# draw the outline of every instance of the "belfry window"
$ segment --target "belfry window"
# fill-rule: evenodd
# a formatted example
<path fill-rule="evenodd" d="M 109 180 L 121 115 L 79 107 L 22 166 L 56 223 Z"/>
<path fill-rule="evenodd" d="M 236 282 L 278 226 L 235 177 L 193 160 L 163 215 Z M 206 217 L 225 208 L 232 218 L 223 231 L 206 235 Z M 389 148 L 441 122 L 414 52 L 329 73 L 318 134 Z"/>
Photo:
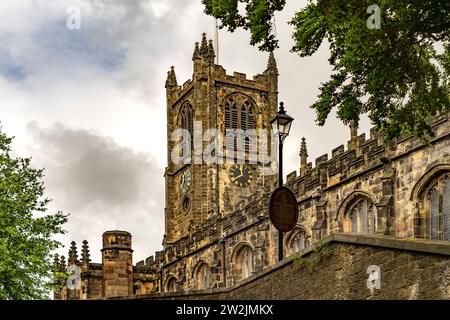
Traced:
<path fill-rule="evenodd" d="M 193 148 L 193 131 L 194 111 L 192 106 L 188 101 L 181 106 L 178 122 L 178 124 L 182 129 L 186 130 L 186 135 L 183 136 L 183 140 L 187 143 L 181 151 L 180 157 L 187 156 L 191 155 Z"/>
<path fill-rule="evenodd" d="M 376 208 L 372 201 L 366 198 L 359 198 L 351 205 L 347 211 L 346 216 L 344 223 L 344 232 L 350 232 L 355 233 L 368 234 L 375 233 L 377 229 L 377 221 Z"/>
<path fill-rule="evenodd" d="M 248 130 L 255 130 L 255 111 L 253 105 L 249 99 L 242 95 L 238 95 L 238 97 L 233 96 L 228 98 L 225 102 L 224 108 L 225 110 L 225 119 L 226 141 L 226 146 L 228 150 L 236 150 L 237 146 L 237 138 L 235 134 L 231 133 L 226 130 L 232 130 L 241 129 L 245 131 Z M 250 140 L 247 136 L 244 139 L 244 147 L 247 152 L 250 148 Z"/>

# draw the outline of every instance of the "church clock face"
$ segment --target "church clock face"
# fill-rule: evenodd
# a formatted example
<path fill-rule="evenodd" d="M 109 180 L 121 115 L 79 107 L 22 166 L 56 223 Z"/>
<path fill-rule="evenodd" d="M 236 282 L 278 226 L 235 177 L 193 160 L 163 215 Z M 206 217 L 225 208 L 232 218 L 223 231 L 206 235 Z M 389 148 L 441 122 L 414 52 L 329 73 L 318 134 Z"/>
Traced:
<path fill-rule="evenodd" d="M 244 164 L 235 164 L 230 167 L 229 174 L 230 179 L 236 186 L 243 187 L 247 187 L 253 180 L 253 173 L 251 169 L 248 165 Z"/>
<path fill-rule="evenodd" d="M 180 182 L 180 189 L 183 194 L 187 192 L 188 191 L 191 184 L 191 174 L 189 170 L 187 170 L 182 174 Z"/>

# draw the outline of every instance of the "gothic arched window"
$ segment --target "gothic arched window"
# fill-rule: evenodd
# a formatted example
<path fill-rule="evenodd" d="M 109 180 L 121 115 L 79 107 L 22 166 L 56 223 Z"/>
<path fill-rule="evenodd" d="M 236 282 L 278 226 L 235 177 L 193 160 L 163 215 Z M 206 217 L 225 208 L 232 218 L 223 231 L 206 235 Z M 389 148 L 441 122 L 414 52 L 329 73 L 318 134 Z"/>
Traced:
<path fill-rule="evenodd" d="M 350 205 L 346 211 L 344 222 L 344 232 L 348 232 L 365 234 L 370 233 L 375 233 L 377 229 L 377 216 L 376 207 L 370 199 L 364 197 L 360 197 Z"/>
<path fill-rule="evenodd" d="M 180 156 L 192 154 L 193 144 L 193 133 L 194 111 L 192 106 L 189 102 L 185 102 L 181 107 L 178 120 L 178 124 L 180 128 L 186 130 L 186 135 L 182 137 L 184 141 L 188 143 L 187 148 L 191 147 L 190 150 L 185 150 L 184 147 Z M 184 152 L 189 151 L 191 152 Z"/>
<path fill-rule="evenodd" d="M 166 285 L 166 292 L 175 292 L 176 290 L 176 281 L 177 281 L 175 277 L 172 276 L 167 280 Z"/>
<path fill-rule="evenodd" d="M 253 251 L 250 246 L 246 245 L 243 245 L 239 250 L 235 257 L 235 261 L 236 271 L 237 280 L 242 280 L 247 278 L 251 276 L 253 272 Z"/>
<path fill-rule="evenodd" d="M 249 100 L 245 100 L 242 105 L 241 108 L 241 126 L 240 128 L 244 130 L 255 129 L 254 113 L 252 105 L 250 101 Z"/>
<path fill-rule="evenodd" d="M 234 130 L 238 129 L 247 130 L 255 130 L 255 110 L 251 101 L 246 96 L 242 95 L 232 95 L 226 99 L 224 106 L 225 112 L 225 121 L 226 139 L 227 143 L 226 147 L 230 150 L 235 150 L 237 146 L 237 139 L 235 135 L 226 130 Z M 245 150 L 248 151 L 249 147 L 250 139 L 247 137 L 245 137 L 244 142 Z"/>
<path fill-rule="evenodd" d="M 425 237 L 434 240 L 445 240 L 450 241 L 450 175 L 446 174 L 435 180 L 422 196 L 422 204 L 425 213 L 426 233 Z"/>
<path fill-rule="evenodd" d="M 195 272 L 194 275 L 194 282 L 195 288 L 200 289 L 205 289 L 209 288 L 210 284 L 210 279 L 211 275 L 210 273 L 210 269 L 207 263 L 203 262 L 201 262 L 197 267 Z"/>
<path fill-rule="evenodd" d="M 292 234 L 288 237 L 287 246 L 286 244 L 287 250 L 287 254 L 288 256 L 299 252 L 303 250 L 306 246 L 306 234 L 304 230 L 300 229 L 295 229 L 290 233 Z"/>

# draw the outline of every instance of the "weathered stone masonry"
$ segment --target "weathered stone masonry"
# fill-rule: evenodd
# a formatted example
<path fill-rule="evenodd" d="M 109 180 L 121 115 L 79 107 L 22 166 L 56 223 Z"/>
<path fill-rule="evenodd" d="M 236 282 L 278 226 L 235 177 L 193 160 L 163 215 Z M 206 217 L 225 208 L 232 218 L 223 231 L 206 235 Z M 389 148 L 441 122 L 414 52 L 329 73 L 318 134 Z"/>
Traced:
<path fill-rule="evenodd" d="M 257 299 L 271 300 L 276 299 L 284 300 L 293 299 L 450 299 L 450 245 L 442 242 L 423 240 L 404 241 L 392 238 L 342 234 L 335 234 L 323 240 L 324 244 L 328 244 L 330 251 L 322 255 L 310 269 L 299 263 L 293 258 L 289 258 L 249 278 L 238 285 L 227 288 L 149 294 L 138 296 L 137 299 L 181 299 L 185 300 L 196 299 L 218 299 L 222 300 L 231 299 L 244 299 L 248 300 Z M 381 288 L 372 292 L 367 288 L 366 283 L 368 278 L 367 269 L 369 265 L 376 265 L 380 267 L 381 275 Z M 310 259 L 315 246 L 311 246 L 301 254 L 301 259 Z"/>
<path fill-rule="evenodd" d="M 102 265 L 91 263 L 85 253 L 78 262 L 75 245 L 71 250 L 68 268 L 80 267 L 81 288 L 73 290 L 66 286 L 54 296 L 63 299 L 97 299 L 117 296 L 132 297 L 151 294 L 155 297 L 176 297 L 192 290 L 202 290 L 213 297 L 251 298 L 248 279 L 255 279 L 252 283 L 258 290 L 253 297 L 272 297 L 275 293 L 262 282 L 270 283 L 270 274 L 276 274 L 293 284 L 285 293 L 285 298 L 369 298 L 367 288 L 360 284 L 367 279 L 364 268 L 368 262 L 379 263 L 385 280 L 402 276 L 397 285 L 394 280 L 383 285 L 385 289 L 405 283 L 401 290 L 393 288 L 392 294 L 378 292 L 380 298 L 449 297 L 444 294 L 448 286 L 438 293 L 428 277 L 448 264 L 448 254 L 435 255 L 432 248 L 436 246 L 447 252 L 450 238 L 450 123 L 447 115 L 430 120 L 436 134 L 427 145 L 413 137 L 402 137 L 385 145 L 375 130 L 371 130 L 369 138 L 357 134 L 357 125 L 351 125 L 349 142 L 316 159 L 313 164 L 308 161 L 307 142 L 304 138 L 300 144 L 299 171 L 287 174 L 286 185 L 297 195 L 299 216 L 297 227 L 283 236 L 285 256 L 305 254 L 322 239 L 331 239 L 332 256 L 318 264 L 320 270 L 309 275 L 298 266 L 287 262 L 277 264 L 278 234 L 268 218 L 267 203 L 271 193 L 277 185 L 276 176 L 267 178 L 256 174 L 254 181 L 245 187 L 234 186 L 230 181 L 228 164 L 215 165 L 197 164 L 176 165 L 169 162 L 165 175 L 166 183 L 165 236 L 163 240 L 163 250 L 133 266 L 131 259 L 131 235 L 118 231 L 105 233 L 104 237 L 125 237 L 126 246 L 115 244 L 112 249 L 104 240 Z M 214 51 L 204 36 L 201 46 L 197 44 L 193 54 L 194 76 L 182 86 L 178 86 L 174 69 L 169 70 L 166 84 L 168 107 L 168 156 L 174 145 L 170 135 L 173 130 L 194 120 L 201 120 L 204 128 L 225 128 L 224 109 L 228 101 L 250 104 L 255 112 L 255 129 L 269 128 L 269 120 L 275 113 L 278 100 L 278 72 L 274 56 L 270 55 L 266 71 L 250 80 L 242 74 L 227 75 L 222 67 L 214 64 Z M 385 245 L 376 246 L 354 234 L 374 236 Z M 180 186 L 186 171 L 190 172 L 191 184 L 184 191 Z M 66 270 L 66 260 L 56 262 L 57 269 Z M 389 244 L 405 243 L 400 252 Z M 329 284 L 327 290 L 317 287 L 321 282 Z M 338 288 L 330 283 L 336 280 L 343 286 Z M 437 268 L 432 270 L 425 266 L 427 262 Z M 305 291 L 294 284 L 310 288 Z M 413 268 L 409 276 L 405 268 Z"/>

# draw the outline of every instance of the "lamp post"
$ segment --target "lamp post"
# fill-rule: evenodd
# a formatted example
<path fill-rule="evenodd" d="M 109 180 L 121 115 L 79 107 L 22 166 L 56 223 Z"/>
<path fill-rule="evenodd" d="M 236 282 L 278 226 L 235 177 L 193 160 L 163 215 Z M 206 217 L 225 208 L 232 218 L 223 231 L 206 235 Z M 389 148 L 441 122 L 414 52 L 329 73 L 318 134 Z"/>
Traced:
<path fill-rule="evenodd" d="M 279 110 L 274 118 L 272 118 L 270 122 L 272 130 L 278 135 L 279 155 L 278 170 L 279 168 L 278 186 L 281 187 L 283 186 L 283 144 L 285 139 L 289 134 L 292 123 L 294 119 L 288 115 L 286 113 L 283 102 L 280 102 L 280 106 Z M 279 261 L 283 260 L 283 232 L 279 229 L 278 244 L 278 251 Z"/>

